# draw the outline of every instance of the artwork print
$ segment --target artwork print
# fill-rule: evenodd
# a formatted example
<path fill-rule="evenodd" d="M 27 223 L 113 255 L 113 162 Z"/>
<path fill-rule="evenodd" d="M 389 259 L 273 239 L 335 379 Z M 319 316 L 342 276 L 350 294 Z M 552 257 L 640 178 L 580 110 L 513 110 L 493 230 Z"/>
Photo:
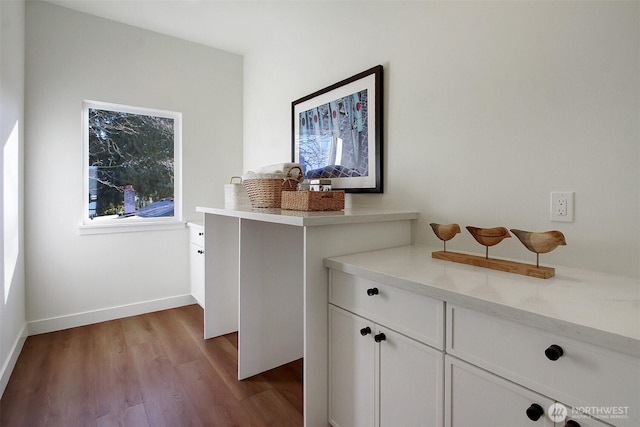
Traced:
<path fill-rule="evenodd" d="M 306 178 L 322 178 L 359 177 L 368 175 L 368 160 L 367 103 L 367 90 L 360 91 L 300 113 L 300 146 L 299 161 L 303 166 Z"/>
<path fill-rule="evenodd" d="M 381 118 L 382 100 L 381 79 L 382 67 L 379 66 L 297 101 L 292 104 L 292 161 L 301 163 L 306 179 L 327 178 L 332 180 L 332 187 L 350 192 L 382 192 L 381 167 Z"/>

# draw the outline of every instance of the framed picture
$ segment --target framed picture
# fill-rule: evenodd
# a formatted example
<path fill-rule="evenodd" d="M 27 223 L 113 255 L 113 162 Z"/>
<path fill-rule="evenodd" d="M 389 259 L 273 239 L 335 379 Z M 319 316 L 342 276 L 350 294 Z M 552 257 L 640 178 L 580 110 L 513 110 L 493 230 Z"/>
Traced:
<path fill-rule="evenodd" d="M 354 76 L 292 102 L 292 161 L 301 164 L 306 179 L 322 178 L 331 180 L 332 188 L 354 193 L 383 193 L 382 169 L 383 67 L 379 65 Z"/>

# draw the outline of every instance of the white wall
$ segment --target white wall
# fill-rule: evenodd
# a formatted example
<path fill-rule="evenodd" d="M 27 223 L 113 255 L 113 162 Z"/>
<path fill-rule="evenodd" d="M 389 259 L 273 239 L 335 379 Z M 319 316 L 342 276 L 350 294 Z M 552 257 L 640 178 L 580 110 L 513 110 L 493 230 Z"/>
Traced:
<path fill-rule="evenodd" d="M 37 2 L 28 4 L 26 155 L 28 317 L 31 321 L 178 295 L 186 292 L 186 253 L 177 249 L 186 239 L 186 233 L 143 233 L 135 235 L 77 236 L 80 206 L 80 151 L 79 106 L 83 97 L 185 112 L 184 183 L 186 215 L 193 215 L 194 206 L 222 204 L 221 186 L 231 174 L 290 158 L 290 101 L 380 63 L 385 66 L 385 194 L 350 196 L 351 204 L 416 209 L 421 213 L 415 241 L 439 244 L 428 227 L 428 222 L 457 222 L 462 225 L 495 226 L 536 230 L 560 229 L 567 237 L 568 245 L 542 256 L 542 264 L 576 266 L 640 277 L 640 237 L 640 53 L 640 14 L 638 2 L 304 2 L 216 2 L 168 4 L 166 9 L 137 2 L 124 3 L 116 10 L 104 2 L 69 2 L 70 7 L 98 8 L 106 15 L 126 21 L 143 13 L 146 27 L 177 34 L 181 23 L 191 22 L 192 39 L 241 52 L 243 58 Z M 549 191 L 570 190 L 576 191 L 576 222 L 555 224 L 548 220 Z M 491 254 L 533 261 L 533 257 L 514 237 L 491 249 Z M 447 246 L 454 250 L 483 251 L 465 231 Z M 129 281 L 113 271 L 113 263 L 130 274 Z M 107 51 L 106 43 L 114 43 L 124 55 Z"/>
<path fill-rule="evenodd" d="M 24 50 L 25 9 L 24 1 L 0 2 L 0 140 L 2 147 L 0 154 L 0 225 L 2 229 L 3 243 L 0 247 L 3 261 L 0 265 L 0 336 L 0 396 L 2 396 L 16 361 L 26 338 L 24 258 L 23 198 L 22 193 L 24 122 Z"/>
<path fill-rule="evenodd" d="M 26 17 L 26 127 L 25 164 L 27 318 L 30 322 L 30 334 L 131 312 L 116 307 L 134 305 L 133 311 L 179 303 L 189 297 L 188 234 L 186 230 L 79 236 L 83 196 L 82 188 L 81 111 L 83 99 L 87 99 L 183 112 L 183 176 L 184 216 L 186 220 L 201 219 L 194 209 L 198 205 L 223 204 L 223 184 L 242 169 L 242 56 L 229 53 L 98 18 L 47 3 L 28 2 Z"/>
<path fill-rule="evenodd" d="M 568 245 L 541 256 L 541 264 L 574 266 L 639 277 L 640 243 L 640 2 L 395 2 L 290 2 L 262 4 L 247 13 L 260 14 L 260 21 L 252 21 L 254 34 L 262 34 L 244 56 L 244 168 L 249 169 L 290 159 L 290 102 L 380 63 L 385 67 L 385 193 L 381 195 L 354 195 L 352 204 L 420 210 L 416 241 L 440 244 L 427 225 L 432 222 L 488 227 L 501 226 L 537 231 L 557 229 L 565 233 Z M 549 195 L 550 191 L 575 191 L 575 223 L 558 223 L 549 221 Z M 515 237 L 491 249 L 489 255 L 511 257 L 535 263 L 535 255 L 527 251 Z M 484 251 L 465 230 L 446 246 L 452 250 Z"/>

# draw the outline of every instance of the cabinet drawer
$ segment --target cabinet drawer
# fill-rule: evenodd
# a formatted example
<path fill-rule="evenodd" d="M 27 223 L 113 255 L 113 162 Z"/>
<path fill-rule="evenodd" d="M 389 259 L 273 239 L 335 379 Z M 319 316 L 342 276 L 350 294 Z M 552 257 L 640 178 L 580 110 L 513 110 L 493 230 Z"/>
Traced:
<path fill-rule="evenodd" d="M 490 426 L 494 427 L 533 426 L 542 426 L 610 427 L 609 425 L 578 412 L 574 413 L 569 407 L 532 391 L 519 386 L 450 356 L 445 356 L 445 378 L 445 427 Z M 536 421 L 531 420 L 526 410 L 534 404 L 538 405 L 544 410 L 544 414 Z M 561 404 L 559 410 L 564 411 L 555 413 L 553 405 Z M 572 419 L 572 423 L 566 422 Z"/>
<path fill-rule="evenodd" d="M 621 426 L 638 425 L 638 403 L 640 399 L 640 360 L 620 353 L 569 338 L 549 333 L 518 323 L 452 305 L 447 307 L 447 352 L 478 366 L 574 407 L 600 408 L 605 411 L 609 408 L 628 408 L 628 417 L 614 420 L 613 424 Z M 550 360 L 545 353 L 553 346 L 558 354 L 560 348 L 562 355 L 556 360 Z"/>
<path fill-rule="evenodd" d="M 342 272 L 330 270 L 329 301 L 334 304 L 375 322 L 383 324 L 391 329 L 439 349 L 444 349 L 444 302 L 428 297 L 386 285 L 378 283 Z"/>
<path fill-rule="evenodd" d="M 189 223 L 190 237 L 190 242 L 201 247 L 204 247 L 204 227 L 200 225 Z"/>
<path fill-rule="evenodd" d="M 555 401 L 505 380 L 497 376 L 446 355 L 445 360 L 445 427 L 459 427 L 482 426 L 503 427 L 528 426 L 553 427 L 554 423 L 548 415 L 548 409 Z"/>

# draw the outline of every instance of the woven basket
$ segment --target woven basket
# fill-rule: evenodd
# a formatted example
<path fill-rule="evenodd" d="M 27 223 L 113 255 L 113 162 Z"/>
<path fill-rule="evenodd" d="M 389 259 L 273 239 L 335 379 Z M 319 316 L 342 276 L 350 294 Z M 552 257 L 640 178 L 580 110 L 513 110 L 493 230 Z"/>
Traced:
<path fill-rule="evenodd" d="M 345 201 L 345 193 L 342 189 L 337 191 L 289 191 L 282 193 L 282 198 L 281 205 L 282 209 L 290 210 L 309 211 L 336 211 L 344 209 Z"/>
<path fill-rule="evenodd" d="M 246 189 L 252 208 L 281 208 L 281 196 L 283 191 L 286 192 L 297 190 L 297 184 L 303 179 L 302 170 L 298 167 L 293 167 L 289 173 L 282 176 L 285 178 L 270 178 L 244 179 L 243 183 Z M 292 173 L 293 169 L 298 169 L 301 173 L 295 177 Z"/>

